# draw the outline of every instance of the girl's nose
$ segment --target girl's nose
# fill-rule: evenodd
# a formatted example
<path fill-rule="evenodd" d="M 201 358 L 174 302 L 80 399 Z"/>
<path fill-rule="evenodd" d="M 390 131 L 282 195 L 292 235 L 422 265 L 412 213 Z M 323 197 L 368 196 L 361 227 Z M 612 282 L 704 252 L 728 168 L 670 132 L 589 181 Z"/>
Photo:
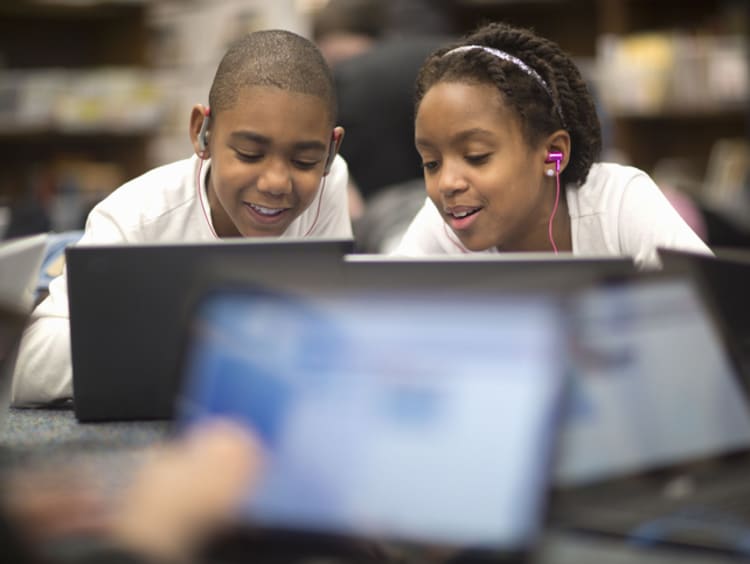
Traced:
<path fill-rule="evenodd" d="M 442 196 L 449 197 L 468 189 L 468 182 L 462 172 L 462 167 L 456 164 L 446 161 L 443 165 L 438 181 L 438 188 Z"/>

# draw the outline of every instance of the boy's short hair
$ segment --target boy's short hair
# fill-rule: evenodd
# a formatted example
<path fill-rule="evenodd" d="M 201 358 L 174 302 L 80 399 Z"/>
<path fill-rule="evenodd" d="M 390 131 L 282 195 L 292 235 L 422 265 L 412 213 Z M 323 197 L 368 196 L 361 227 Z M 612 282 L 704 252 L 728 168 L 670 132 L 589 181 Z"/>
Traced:
<path fill-rule="evenodd" d="M 331 71 L 317 47 L 306 38 L 285 30 L 263 30 L 248 34 L 232 43 L 219 64 L 209 94 L 209 105 L 214 113 L 233 107 L 242 88 L 257 86 L 267 86 L 276 87 L 286 91 L 312 95 L 321 98 L 328 106 L 332 126 L 336 121 L 337 104 Z"/>

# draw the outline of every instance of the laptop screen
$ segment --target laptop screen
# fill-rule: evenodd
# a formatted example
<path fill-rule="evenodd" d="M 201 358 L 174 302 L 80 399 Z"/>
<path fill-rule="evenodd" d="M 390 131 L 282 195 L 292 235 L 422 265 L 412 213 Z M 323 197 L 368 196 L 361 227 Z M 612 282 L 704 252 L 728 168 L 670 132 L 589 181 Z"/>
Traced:
<path fill-rule="evenodd" d="M 711 314 L 706 308 L 698 291 L 688 279 L 667 278 L 583 292 L 575 302 L 573 325 L 577 329 L 574 350 L 571 356 L 575 374 L 572 380 L 571 406 L 562 435 L 556 482 L 560 485 L 572 485 L 647 471 L 744 449 L 750 446 L 750 417 L 747 394 Z"/>
<path fill-rule="evenodd" d="M 356 292 L 309 296 L 228 290 L 209 295 L 196 312 L 184 362 L 185 387 L 179 406 L 181 423 L 190 424 L 208 415 L 223 414 L 246 420 L 261 436 L 267 449 L 265 471 L 259 489 L 246 500 L 246 518 L 259 527 L 493 550 L 523 551 L 539 531 L 565 375 L 562 315 L 557 303 L 544 298 L 505 298 L 487 295 Z"/>
<path fill-rule="evenodd" d="M 23 311 L 31 312 L 36 297 L 35 293 L 39 276 L 39 271 L 45 255 L 48 237 L 46 233 L 0 241 L 0 273 L 0 305 Z"/>

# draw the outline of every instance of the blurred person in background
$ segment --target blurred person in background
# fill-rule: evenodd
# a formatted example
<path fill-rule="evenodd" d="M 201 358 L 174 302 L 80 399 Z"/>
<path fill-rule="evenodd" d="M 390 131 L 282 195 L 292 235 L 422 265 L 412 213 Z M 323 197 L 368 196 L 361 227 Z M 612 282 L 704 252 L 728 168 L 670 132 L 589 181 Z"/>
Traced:
<path fill-rule="evenodd" d="M 419 208 L 409 203 L 419 200 L 418 195 L 423 188 L 419 156 L 414 147 L 414 133 L 413 94 L 417 71 L 429 54 L 454 34 L 450 12 L 451 3 L 441 0 L 404 1 L 400 0 L 331 0 L 315 16 L 313 22 L 313 38 L 332 67 L 339 106 L 339 122 L 348 134 L 340 152 L 350 167 L 350 209 L 359 250 L 379 253 L 383 241 L 402 231 Z"/>

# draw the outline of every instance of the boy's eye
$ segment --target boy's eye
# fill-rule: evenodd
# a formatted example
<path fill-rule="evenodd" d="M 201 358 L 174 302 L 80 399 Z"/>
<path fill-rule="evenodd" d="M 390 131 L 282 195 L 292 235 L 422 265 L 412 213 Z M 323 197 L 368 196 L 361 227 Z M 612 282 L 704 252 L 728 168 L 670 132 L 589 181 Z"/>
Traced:
<path fill-rule="evenodd" d="M 472 164 L 482 164 L 489 159 L 490 153 L 485 153 L 481 154 L 474 154 L 465 156 L 466 161 Z"/>
<path fill-rule="evenodd" d="M 422 167 L 426 170 L 430 171 L 434 171 L 437 167 L 439 162 L 435 161 L 427 161 L 422 163 Z"/>
<path fill-rule="evenodd" d="M 310 170 L 314 168 L 319 164 L 320 160 L 304 160 L 294 159 L 293 164 L 298 168 L 304 170 Z"/>

